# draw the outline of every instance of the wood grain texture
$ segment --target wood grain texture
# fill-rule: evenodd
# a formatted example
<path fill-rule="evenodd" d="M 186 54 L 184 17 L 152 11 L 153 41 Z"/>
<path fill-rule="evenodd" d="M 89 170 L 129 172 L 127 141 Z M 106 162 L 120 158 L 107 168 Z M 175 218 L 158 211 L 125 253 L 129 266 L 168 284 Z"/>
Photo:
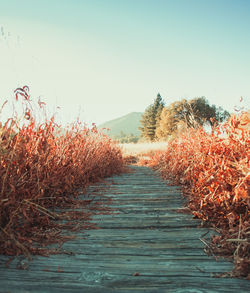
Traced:
<path fill-rule="evenodd" d="M 222 259 L 216 260 L 212 257 L 205 254 L 204 245 L 199 239 L 209 230 L 205 228 L 198 228 L 200 221 L 193 219 L 190 214 L 177 213 L 177 209 L 184 207 L 185 201 L 178 186 L 170 186 L 149 168 L 132 166 L 132 172 L 110 178 L 105 182 L 96 184 L 88 188 L 87 193 L 83 197 L 91 198 L 95 201 L 107 202 L 108 197 L 112 197 L 112 207 L 116 209 L 112 215 L 95 214 L 93 221 L 98 223 L 99 230 L 90 230 L 77 234 L 77 238 L 63 245 L 64 250 L 73 254 L 66 254 L 54 255 L 47 257 L 34 256 L 33 261 L 29 262 L 21 256 L 17 258 L 6 269 L 5 264 L 8 259 L 6 256 L 0 256 L 0 292 L 22 293 L 33 292 L 94 292 L 169 292 L 182 293 L 191 292 L 195 293 L 208 292 L 249 292 L 249 281 L 229 278 L 216 278 L 216 275 L 232 270 L 233 266 L 229 261 Z"/>

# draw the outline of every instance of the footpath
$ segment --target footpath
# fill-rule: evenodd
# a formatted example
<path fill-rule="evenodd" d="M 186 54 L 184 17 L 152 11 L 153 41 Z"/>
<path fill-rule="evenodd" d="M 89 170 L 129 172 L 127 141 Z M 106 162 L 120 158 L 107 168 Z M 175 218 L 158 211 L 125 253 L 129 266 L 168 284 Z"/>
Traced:
<path fill-rule="evenodd" d="M 205 293 L 209 292 L 246 293 L 250 291 L 250 283 L 246 280 L 227 278 L 217 278 L 218 275 L 232 270 L 233 264 L 225 259 L 217 259 L 204 253 L 205 246 L 203 239 L 211 232 L 206 228 L 199 228 L 199 221 L 194 219 L 191 214 L 181 213 L 176 210 L 183 208 L 185 203 L 180 187 L 171 185 L 164 181 L 152 170 L 146 167 L 130 166 L 130 172 L 109 178 L 104 182 L 95 184 L 89 187 L 85 196 L 94 200 L 106 202 L 108 198 L 112 198 L 111 207 L 115 209 L 113 213 L 105 215 L 97 214 L 92 218 L 100 229 L 84 231 L 77 234 L 77 238 L 64 244 L 62 248 L 73 253 L 69 254 L 52 255 L 48 257 L 35 256 L 32 262 L 28 262 L 22 257 L 15 258 L 6 269 L 5 263 L 9 259 L 5 256 L 0 256 L 0 292 L 23 293 L 31 292 L 42 293 L 50 292 L 54 293 L 75 292 L 121 292 L 146 292 Z M 24 269 L 16 269 L 17 265 Z"/>

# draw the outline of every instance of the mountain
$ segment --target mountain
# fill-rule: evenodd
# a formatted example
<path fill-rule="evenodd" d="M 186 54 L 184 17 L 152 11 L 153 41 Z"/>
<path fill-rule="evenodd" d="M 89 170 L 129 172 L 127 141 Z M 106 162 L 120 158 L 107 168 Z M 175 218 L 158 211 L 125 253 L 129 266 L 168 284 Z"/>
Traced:
<path fill-rule="evenodd" d="M 98 126 L 98 129 L 107 128 L 111 130 L 107 133 L 114 137 L 121 136 L 121 134 L 127 135 L 132 134 L 136 136 L 140 136 L 140 132 L 138 128 L 140 125 L 140 121 L 143 113 L 139 112 L 133 112 L 126 115 L 113 120 L 108 121 Z"/>

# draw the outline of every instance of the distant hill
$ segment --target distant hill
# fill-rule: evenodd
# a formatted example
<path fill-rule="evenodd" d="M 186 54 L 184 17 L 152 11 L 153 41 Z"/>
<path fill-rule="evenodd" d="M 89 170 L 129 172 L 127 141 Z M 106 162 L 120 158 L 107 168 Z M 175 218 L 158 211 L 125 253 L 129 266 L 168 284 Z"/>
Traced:
<path fill-rule="evenodd" d="M 143 113 L 139 112 L 133 112 L 126 115 L 116 119 L 108 121 L 98 126 L 98 129 L 107 128 L 111 130 L 107 133 L 114 137 L 120 136 L 123 132 L 124 135 L 128 135 L 132 134 L 136 136 L 140 136 L 140 130 L 139 132 L 138 128 L 140 125 L 140 121 Z"/>

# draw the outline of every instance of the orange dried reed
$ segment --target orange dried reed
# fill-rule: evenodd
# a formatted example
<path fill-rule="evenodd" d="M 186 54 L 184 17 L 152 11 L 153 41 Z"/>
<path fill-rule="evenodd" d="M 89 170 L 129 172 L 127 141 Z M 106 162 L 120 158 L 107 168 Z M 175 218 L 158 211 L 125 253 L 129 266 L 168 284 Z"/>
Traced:
<path fill-rule="evenodd" d="M 214 129 L 210 135 L 202 129 L 197 130 L 191 129 L 173 141 L 169 143 L 165 151 L 154 155 L 150 161 L 150 165 L 160 171 L 163 177 L 168 178 L 172 178 L 175 182 L 183 184 L 184 188 L 189 199 L 189 206 L 195 216 L 211 224 L 220 231 L 221 235 L 213 238 L 212 243 L 218 252 L 234 257 L 235 267 L 234 275 L 249 278 L 250 264 L 249 258 L 250 254 L 249 237 L 250 230 L 249 215 L 250 202 L 249 191 L 250 176 L 249 167 L 249 144 L 250 140 L 249 125 L 249 112 L 245 112 L 240 115 L 233 116 L 229 122 Z"/>
<path fill-rule="evenodd" d="M 100 179 L 122 171 L 123 163 L 120 149 L 107 137 L 98 132 L 95 125 L 90 129 L 83 125 L 78 121 L 65 130 L 64 130 L 54 122 L 54 117 L 47 118 L 45 104 L 38 99 L 39 114 L 43 113 L 44 121 L 38 122 L 34 113 L 34 103 L 29 95 L 28 86 L 16 90 L 16 101 L 22 100 L 24 109 L 23 118 L 21 122 L 15 117 L 10 118 L 4 123 L 0 123 L 0 253 L 10 255 L 24 254 L 30 257 L 36 253 L 46 255 L 57 251 L 44 248 L 47 244 L 60 243 L 72 237 L 63 235 L 62 229 L 89 228 L 92 224 L 86 223 L 92 214 L 83 208 L 88 204 L 89 200 L 80 200 L 76 197 L 87 185 Z"/>

